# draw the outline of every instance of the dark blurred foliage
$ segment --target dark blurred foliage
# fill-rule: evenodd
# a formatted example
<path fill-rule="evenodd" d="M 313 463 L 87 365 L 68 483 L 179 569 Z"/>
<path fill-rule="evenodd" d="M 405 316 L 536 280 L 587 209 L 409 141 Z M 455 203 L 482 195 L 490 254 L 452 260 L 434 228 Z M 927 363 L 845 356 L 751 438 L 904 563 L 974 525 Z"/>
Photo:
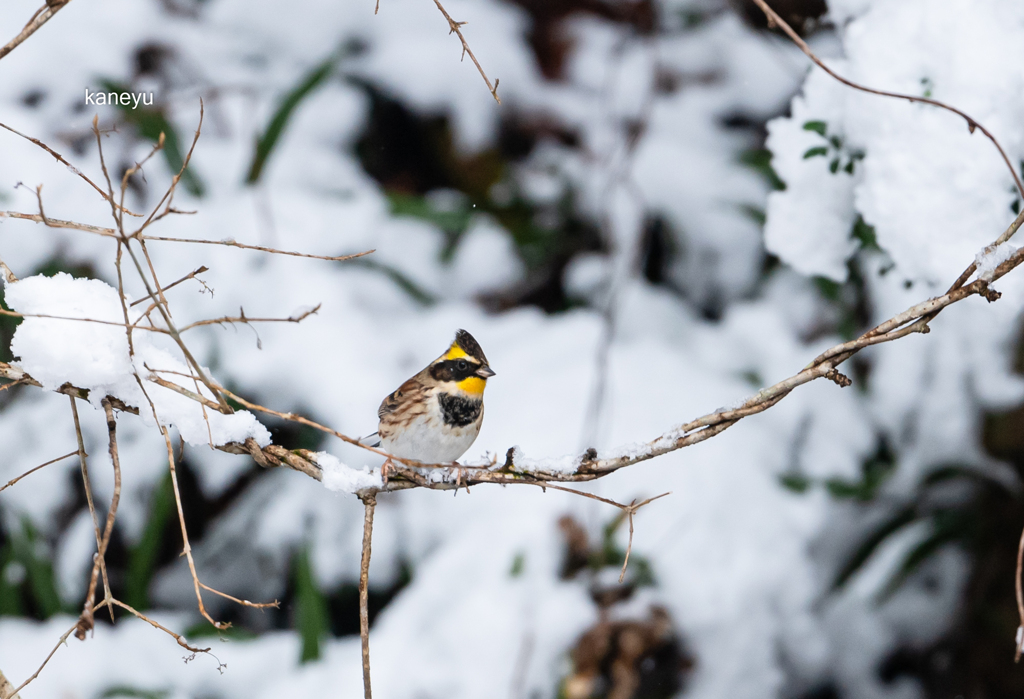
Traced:
<path fill-rule="evenodd" d="M 806 36 L 818 27 L 820 19 L 828 10 L 825 0 L 770 0 L 769 5 L 789 24 L 798 32 Z M 763 30 L 768 30 L 767 18 L 761 9 L 751 0 L 730 0 L 731 4 L 750 25 Z M 781 29 L 772 29 L 781 34 Z"/>
<path fill-rule="evenodd" d="M 637 587 L 656 586 L 649 560 L 631 551 L 623 584 L 601 573 L 618 573 L 622 568 L 626 553 L 617 542 L 616 535 L 626 518 L 620 513 L 603 528 L 600 541 L 593 545 L 585 528 L 571 516 L 563 516 L 558 523 L 564 541 L 563 558 L 560 575 L 563 580 L 582 579 L 588 586 L 591 598 L 598 609 L 598 621 L 578 638 L 570 652 L 572 671 L 562 681 L 557 695 L 559 699 L 668 699 L 683 689 L 684 681 L 695 663 L 666 609 L 656 605 L 651 607 L 646 618 L 624 619 L 615 611 L 617 606 L 631 599 Z M 517 558 L 512 567 L 513 577 L 522 569 L 522 558 Z"/>
<path fill-rule="evenodd" d="M 1024 522 L 1024 498 L 1020 489 L 1024 478 L 1024 406 L 1007 411 L 988 413 L 984 418 L 983 445 L 989 454 L 1009 466 L 1000 476 L 985 468 L 962 464 L 939 464 L 928 470 L 908 496 L 879 498 L 885 482 L 898 466 L 898 456 L 881 437 L 877 451 L 863 463 L 861 481 L 826 480 L 821 483 L 833 497 L 847 499 L 856 504 L 874 524 L 845 557 L 835 575 L 832 588 L 839 591 L 890 538 L 916 524 L 925 524 L 927 533 L 907 550 L 886 582 L 877 592 L 876 603 L 898 602 L 894 596 L 903 586 L 911 583 L 926 588 L 935 584 L 926 564 L 946 547 L 956 547 L 969 556 L 970 572 L 952 625 L 935 642 L 925 645 L 907 644 L 897 647 L 878 667 L 879 678 L 888 683 L 909 676 L 919 681 L 927 699 L 1007 699 L 1024 696 L 1024 670 L 1013 662 L 1014 640 L 1019 620 L 1014 589 L 1018 544 Z M 781 479 L 784 486 L 801 493 L 816 483 L 798 474 L 788 474 Z M 821 689 L 823 696 L 841 696 L 831 684 Z"/>
<path fill-rule="evenodd" d="M 513 4 L 522 8 L 530 18 L 530 26 L 527 32 L 527 38 L 541 73 L 547 80 L 561 80 L 564 76 L 565 64 L 573 49 L 572 38 L 566 27 L 566 19 L 575 16 L 591 16 L 629 27 L 638 34 L 652 34 L 656 27 L 656 6 L 652 0 L 521 0 L 508 0 Z"/>
<path fill-rule="evenodd" d="M 536 305 L 551 313 L 571 306 L 562 284 L 562 274 L 570 259 L 580 252 L 601 250 L 603 246 L 597 225 L 578 212 L 571 189 L 555 202 L 541 205 L 532 202 L 518 189 L 514 176 L 515 166 L 527 158 L 539 142 L 547 138 L 567 148 L 578 148 L 578 138 L 572 130 L 550 119 L 520 115 L 510 110 L 502 121 L 496 145 L 474 154 L 461 154 L 455 147 L 449 117 L 443 114 L 419 114 L 379 88 L 361 79 L 349 78 L 369 96 L 370 112 L 365 128 L 353 145 L 363 169 L 383 186 L 395 214 L 423 218 L 438 226 L 448 237 L 445 255 L 450 258 L 474 215 L 489 215 L 509 233 L 527 269 L 527 277 L 521 284 L 480 299 L 486 308 L 498 311 L 525 304 Z M 430 195 L 439 191 L 458 194 L 441 206 Z"/>
<path fill-rule="evenodd" d="M 907 647 L 896 650 L 880 669 L 882 679 L 895 679 L 906 674 L 921 680 L 927 699 L 955 699 L 959 696 L 975 699 L 1007 699 L 1024 696 L 1024 669 L 1013 663 L 1015 633 L 1020 621 L 1016 605 L 1014 586 L 1018 544 L 1024 522 L 1024 499 L 1020 490 L 1024 472 L 1024 406 L 1005 412 L 987 414 L 983 430 L 985 449 L 994 457 L 1008 464 L 1015 479 L 997 479 L 970 468 L 946 465 L 931 472 L 920 484 L 912 501 L 907 504 L 917 520 L 930 521 L 932 534 L 911 551 L 893 583 L 898 584 L 904 579 L 903 570 L 947 544 L 957 546 L 970 555 L 972 567 L 955 623 L 936 643 L 924 648 Z M 952 489 L 959 496 L 951 503 L 942 496 Z"/>

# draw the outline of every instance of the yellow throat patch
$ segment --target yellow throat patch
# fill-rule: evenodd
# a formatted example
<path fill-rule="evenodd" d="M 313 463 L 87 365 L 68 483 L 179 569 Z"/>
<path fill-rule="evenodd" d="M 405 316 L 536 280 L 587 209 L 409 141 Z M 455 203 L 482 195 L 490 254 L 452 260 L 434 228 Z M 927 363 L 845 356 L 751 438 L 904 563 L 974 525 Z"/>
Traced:
<path fill-rule="evenodd" d="M 474 376 L 471 376 L 457 383 L 458 388 L 468 394 L 475 396 L 481 396 L 484 392 L 486 383 L 486 379 Z"/>

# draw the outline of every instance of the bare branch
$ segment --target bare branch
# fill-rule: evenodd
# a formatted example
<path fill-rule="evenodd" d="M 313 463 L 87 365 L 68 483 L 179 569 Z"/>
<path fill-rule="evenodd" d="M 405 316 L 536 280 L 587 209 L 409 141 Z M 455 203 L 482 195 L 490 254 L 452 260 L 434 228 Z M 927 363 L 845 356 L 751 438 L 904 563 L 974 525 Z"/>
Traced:
<path fill-rule="evenodd" d="M 12 486 L 27 476 L 47 466 L 58 462 L 78 454 L 78 449 L 69 453 L 51 460 L 33 468 L 11 480 L 6 484 L 0 488 L 0 492 Z M 6 388 L 7 386 L 2 387 Z"/>
<path fill-rule="evenodd" d="M 142 235 L 138 233 L 131 238 L 140 240 L 185 243 L 209 245 L 219 245 L 276 254 L 329 261 L 345 261 L 365 256 L 375 252 L 375 249 L 339 256 L 327 256 L 283 250 L 241 243 L 234 240 L 210 240 Z M 43 223 L 49 227 L 80 230 L 104 236 L 118 238 L 119 234 L 116 229 L 51 218 L 44 218 L 37 214 L 29 214 L 11 211 L 0 211 L 0 218 L 6 217 Z"/>
<path fill-rule="evenodd" d="M 462 33 L 461 28 L 467 22 L 458 22 L 452 19 L 439 0 L 434 0 L 436 5 L 449 24 L 450 29 L 450 33 L 455 33 L 458 37 L 462 44 L 463 50 L 463 57 L 468 54 L 475 65 L 486 84 L 488 89 L 498 104 L 502 103 L 497 94 L 497 90 L 499 81 L 496 79 L 493 86 L 475 55 L 474 55 Z"/>
<path fill-rule="evenodd" d="M 229 628 L 231 623 L 219 622 L 211 617 L 205 608 L 201 592 L 201 584 L 198 578 L 186 527 L 178 482 L 174 453 L 167 428 L 156 419 L 165 441 L 173 491 L 183 543 L 183 552 L 186 557 L 192 577 L 199 610 L 202 616 L 216 628 L 222 630 Z M 156 416 L 155 407 L 151 404 L 155 418 Z"/>
<path fill-rule="evenodd" d="M 182 333 L 192 328 L 207 325 L 216 325 L 236 323 L 248 324 L 254 322 L 285 322 L 298 323 L 311 315 L 316 314 L 322 305 L 318 303 L 314 308 L 306 310 L 297 315 L 284 318 L 252 318 L 244 316 L 244 309 L 240 309 L 240 316 L 234 317 L 227 316 L 219 318 L 198 321 L 185 326 L 178 331 Z"/>
<path fill-rule="evenodd" d="M 71 1 L 69 0 L 50 0 L 41 8 L 37 11 L 18 35 L 16 36 L 0 49 L 0 59 L 3 58 L 12 51 L 40 28 L 65 6 Z"/>
<path fill-rule="evenodd" d="M 226 414 L 231 414 L 231 412 L 225 412 L 223 408 L 218 404 L 180 385 L 162 378 L 152 373 L 147 379 L 149 381 L 187 397 L 205 406 Z"/>
<path fill-rule="evenodd" d="M 192 653 L 206 653 L 212 655 L 211 648 L 201 648 L 188 644 L 184 637 L 174 632 L 148 617 L 127 604 L 119 600 L 111 599 L 110 604 L 118 606 L 124 609 L 138 618 L 173 637 L 179 645 Z"/>
<path fill-rule="evenodd" d="M 1020 621 L 1017 632 L 1015 658 L 1014 656 L 1015 663 L 1019 662 L 1022 654 L 1022 650 L 1024 646 L 1024 590 L 1022 590 L 1022 568 L 1024 568 L 1024 531 L 1022 531 L 1021 537 L 1019 542 L 1016 566 L 1015 591 L 1017 607 Z"/>
<path fill-rule="evenodd" d="M 102 577 L 105 599 L 112 598 L 103 553 L 103 545 L 88 472 L 87 459 L 76 402 L 76 398 L 72 396 L 70 399 L 77 441 L 81 472 L 89 511 L 92 518 L 97 546 L 97 553 L 94 558 L 94 567 L 92 573 L 93 584 L 90 584 L 89 593 L 86 598 L 83 611 L 76 634 L 79 639 L 84 639 L 86 630 L 92 629 L 92 621 L 96 574 L 97 569 Z"/>
<path fill-rule="evenodd" d="M 374 492 L 367 492 L 359 496 L 364 504 L 364 521 L 360 572 L 359 593 L 360 615 L 360 629 L 362 652 L 362 661 L 364 692 L 364 699 L 372 699 L 370 672 L 369 643 L 368 586 L 368 576 L 371 553 L 372 529 L 376 500 Z"/>
<path fill-rule="evenodd" d="M 184 282 L 194 278 L 199 274 L 209 271 L 207 267 L 201 266 L 192 272 L 167 286 L 162 290 L 166 291 Z M 133 307 L 152 298 L 151 296 L 147 296 L 131 303 L 129 307 Z"/>
<path fill-rule="evenodd" d="M 201 588 L 221 597 L 236 603 L 242 606 L 261 609 L 266 608 L 279 608 L 281 603 L 277 600 L 267 603 L 255 603 L 250 601 L 237 598 L 208 586 L 201 582 L 199 584 Z"/>
<path fill-rule="evenodd" d="M 25 139 L 33 143 L 46 151 L 51 155 L 59 162 L 66 166 L 68 170 L 77 175 L 85 181 L 91 186 L 106 200 L 113 206 L 119 206 L 113 201 L 111 196 L 106 193 L 87 176 L 70 163 L 62 156 L 40 140 L 26 135 L 0 122 L 0 127 Z M 123 208 L 123 212 L 133 216 L 139 217 L 142 215 Z"/>
<path fill-rule="evenodd" d="M 195 239 L 154 236 L 139 236 L 140 239 L 151 241 L 177 242 L 197 244 L 220 245 L 283 255 L 332 261 L 345 261 L 365 256 L 375 252 L 375 248 L 361 252 L 339 256 L 326 256 L 281 250 L 260 246 L 244 244 L 231 239 L 218 241 Z"/>
<path fill-rule="evenodd" d="M 61 646 L 66 645 L 66 641 L 77 628 L 78 624 L 74 625 L 61 636 L 57 643 L 50 652 L 39 667 L 33 674 L 14 690 L 13 696 L 17 696 L 20 691 L 37 678 L 53 656 Z M 97 606 L 97 608 L 105 605 L 105 602 Z"/>

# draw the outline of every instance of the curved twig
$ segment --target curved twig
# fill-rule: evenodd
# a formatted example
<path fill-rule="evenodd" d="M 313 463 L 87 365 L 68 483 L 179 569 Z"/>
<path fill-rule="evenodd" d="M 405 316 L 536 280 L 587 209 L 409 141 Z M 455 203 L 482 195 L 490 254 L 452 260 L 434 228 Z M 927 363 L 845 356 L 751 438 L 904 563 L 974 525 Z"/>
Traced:
<path fill-rule="evenodd" d="M 1024 185 L 1005 151 L 997 139 L 986 127 L 969 115 L 957 108 L 935 99 L 876 89 L 859 84 L 840 75 L 830 68 L 812 51 L 808 45 L 790 25 L 769 6 L 765 0 L 752 0 L 766 15 L 770 26 L 779 26 L 787 35 L 810 59 L 830 76 L 847 86 L 862 92 L 931 105 L 949 111 L 964 119 L 967 123 L 969 131 L 973 134 L 976 129 L 981 131 L 995 146 L 1010 172 L 1019 193 L 1024 199 Z"/>

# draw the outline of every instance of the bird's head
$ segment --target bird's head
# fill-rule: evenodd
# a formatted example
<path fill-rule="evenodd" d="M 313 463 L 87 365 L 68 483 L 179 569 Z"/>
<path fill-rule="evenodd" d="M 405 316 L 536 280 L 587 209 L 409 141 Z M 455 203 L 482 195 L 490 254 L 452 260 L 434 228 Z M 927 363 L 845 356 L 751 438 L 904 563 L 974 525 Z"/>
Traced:
<path fill-rule="evenodd" d="M 487 379 L 496 373 L 491 369 L 480 346 L 470 333 L 460 329 L 446 352 L 435 360 L 429 367 L 430 375 L 439 382 L 451 384 L 460 391 L 474 397 L 479 397 L 483 394 Z"/>

